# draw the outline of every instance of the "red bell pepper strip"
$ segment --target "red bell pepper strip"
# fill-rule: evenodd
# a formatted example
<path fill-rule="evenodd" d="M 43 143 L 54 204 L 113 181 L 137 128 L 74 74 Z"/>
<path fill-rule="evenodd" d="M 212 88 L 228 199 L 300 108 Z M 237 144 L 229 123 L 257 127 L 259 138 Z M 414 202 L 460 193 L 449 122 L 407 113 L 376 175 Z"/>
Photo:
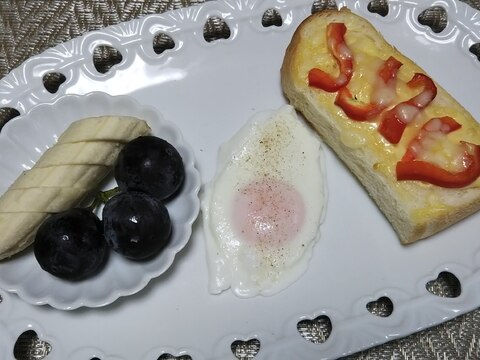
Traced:
<path fill-rule="evenodd" d="M 397 180 L 416 180 L 447 188 L 460 188 L 468 185 L 474 182 L 480 175 L 480 145 L 473 144 L 466 142 L 459 142 L 462 149 L 462 155 L 461 162 L 463 165 L 463 170 L 455 172 L 450 171 L 430 162 L 417 159 L 416 151 L 415 147 L 422 146 L 422 140 L 432 132 L 441 132 L 445 135 L 460 128 L 460 124 L 450 117 L 446 117 L 431 119 L 424 125 L 415 139 L 410 144 L 406 152 L 401 161 L 397 163 L 396 170 Z M 442 126 L 436 126 L 433 130 L 429 128 L 433 121 L 440 121 Z"/>
<path fill-rule="evenodd" d="M 355 99 L 352 95 L 350 91 L 347 87 L 343 87 L 338 92 L 335 100 L 335 104 L 340 107 L 343 111 L 350 119 L 358 121 L 364 121 L 369 120 L 377 116 L 381 113 L 384 108 L 378 104 L 372 103 L 363 103 Z"/>
<path fill-rule="evenodd" d="M 335 104 L 341 108 L 350 119 L 360 121 L 370 120 L 379 115 L 389 104 L 384 103 L 375 103 L 377 102 L 364 103 L 357 101 L 352 95 L 350 91 L 347 87 L 342 87 L 339 91 L 335 100 Z M 398 70 L 402 65 L 402 63 L 393 57 L 389 57 L 383 64 L 379 70 L 378 75 L 383 84 L 379 85 L 383 87 L 392 86 L 391 81 L 395 79 Z"/>
<path fill-rule="evenodd" d="M 396 78 L 396 75 L 399 69 L 403 64 L 393 56 L 390 56 L 384 63 L 380 69 L 378 73 L 378 74 L 385 84 L 388 84 L 388 82 Z"/>
<path fill-rule="evenodd" d="M 427 76 L 417 72 L 407 84 L 411 88 L 423 87 L 423 90 L 419 94 L 412 98 L 395 106 L 394 108 L 384 113 L 380 124 L 378 130 L 390 143 L 395 144 L 399 142 L 408 123 L 414 120 L 420 110 L 424 108 L 436 97 L 437 89 L 433 81 Z"/>
<path fill-rule="evenodd" d="M 429 133 L 438 132 L 445 134 L 445 135 L 461 128 L 461 125 L 454 119 L 449 116 L 446 116 L 439 118 L 436 127 L 431 125 L 437 120 L 432 119 L 425 123 L 420 130 L 417 135 L 415 139 L 411 141 L 401 161 L 411 161 L 417 159 L 417 154 L 415 150 L 418 146 L 422 146 L 422 142 L 424 138 L 428 136 Z"/>
<path fill-rule="evenodd" d="M 353 56 L 345 41 L 344 36 L 347 29 L 344 23 L 331 23 L 327 25 L 327 43 L 330 51 L 335 58 L 339 66 L 339 74 L 336 78 L 322 70 L 317 68 L 314 68 L 309 71 L 308 78 L 309 85 L 323 90 L 329 92 L 336 92 L 342 87 L 348 84 L 353 74 Z"/>

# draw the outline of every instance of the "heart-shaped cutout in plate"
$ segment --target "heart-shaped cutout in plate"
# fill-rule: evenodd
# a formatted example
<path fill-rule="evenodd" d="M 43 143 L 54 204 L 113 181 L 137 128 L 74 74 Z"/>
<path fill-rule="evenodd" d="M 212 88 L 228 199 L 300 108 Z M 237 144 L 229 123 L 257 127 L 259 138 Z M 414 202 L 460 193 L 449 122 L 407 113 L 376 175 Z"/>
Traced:
<path fill-rule="evenodd" d="M 47 91 L 53 94 L 57 92 L 59 88 L 66 80 L 66 79 L 65 75 L 59 72 L 50 72 L 46 74 L 45 74 L 42 79 L 43 83 L 44 86 Z"/>
<path fill-rule="evenodd" d="M 418 19 L 419 23 L 426 26 L 430 27 L 433 32 L 438 33 L 442 32 L 446 28 L 448 21 L 446 9 L 441 6 L 433 6 L 426 9 L 419 14 Z"/>
<path fill-rule="evenodd" d="M 98 72 L 102 74 L 106 74 L 114 66 L 122 62 L 123 56 L 119 50 L 111 46 L 107 45 L 99 45 L 94 49 L 93 56 L 93 62 L 95 67 Z"/>
<path fill-rule="evenodd" d="M 331 321 L 329 317 L 325 315 L 321 315 L 313 319 L 306 319 L 302 320 L 297 323 L 297 329 L 301 336 L 307 340 L 314 343 L 323 343 L 327 341 L 332 331 L 332 325 Z"/>
<path fill-rule="evenodd" d="M 389 8 L 388 1 L 386 0 L 371 0 L 367 6 L 368 11 L 378 14 L 383 17 L 387 16 L 389 12 Z"/>
<path fill-rule="evenodd" d="M 221 18 L 217 16 L 209 17 L 204 25 L 204 39 L 208 42 L 212 42 L 221 39 L 229 39 L 231 35 L 231 31 L 227 23 Z"/>
<path fill-rule="evenodd" d="M 159 356 L 157 360 L 192 360 L 192 357 L 188 355 L 185 355 L 175 356 L 168 353 L 165 353 L 160 356 Z"/>
<path fill-rule="evenodd" d="M 46 358 L 48 354 L 52 351 L 52 346 L 48 342 L 42 341 L 34 330 L 28 330 L 19 335 L 15 343 L 13 352 L 15 359 L 20 360 L 24 360 L 33 359 L 40 360 Z"/>
<path fill-rule="evenodd" d="M 369 302 L 366 306 L 367 310 L 374 315 L 381 317 L 387 317 L 391 315 L 393 311 L 394 307 L 393 303 L 390 298 L 386 296 L 382 296 L 376 300 Z"/>
<path fill-rule="evenodd" d="M 255 338 L 244 341 L 240 340 L 235 340 L 231 345 L 231 350 L 237 359 L 243 360 L 252 359 L 257 355 L 260 350 L 260 341 Z"/>
<path fill-rule="evenodd" d="M 461 284 L 459 280 L 455 275 L 447 271 L 443 271 L 439 273 L 437 278 L 426 283 L 426 290 L 435 295 L 440 297 L 455 298 L 461 295 Z"/>
<path fill-rule="evenodd" d="M 20 115 L 20 112 L 14 108 L 8 107 L 4 107 L 0 108 L 0 130 L 2 129 L 3 125 L 4 125 L 9 121 L 15 117 Z"/>

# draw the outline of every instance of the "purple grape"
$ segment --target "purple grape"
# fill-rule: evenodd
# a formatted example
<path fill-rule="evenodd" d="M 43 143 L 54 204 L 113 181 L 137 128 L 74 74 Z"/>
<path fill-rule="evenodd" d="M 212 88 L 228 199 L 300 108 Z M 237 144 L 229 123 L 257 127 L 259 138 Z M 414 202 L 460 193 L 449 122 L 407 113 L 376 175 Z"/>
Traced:
<path fill-rule="evenodd" d="M 86 209 L 74 208 L 51 216 L 44 221 L 37 231 L 34 244 L 34 254 L 41 268 L 58 278 L 75 281 L 87 278 L 99 272 L 108 257 L 108 248 L 104 238 L 102 224 L 96 215 Z"/>
<path fill-rule="evenodd" d="M 131 260 L 141 260 L 151 258 L 159 254 L 169 241 L 172 227 L 170 217 L 167 208 L 160 200 L 145 193 L 133 191 L 130 191 L 117 194 L 106 203 L 102 213 L 106 241 L 113 250 Z"/>
<path fill-rule="evenodd" d="M 175 148 L 168 142 L 160 138 L 153 136 L 142 136 L 133 140 L 126 144 L 119 154 L 115 168 L 115 178 L 121 191 L 138 191 L 145 192 L 161 200 L 168 199 L 178 192 L 184 181 L 185 175 L 185 170 L 181 156 Z"/>

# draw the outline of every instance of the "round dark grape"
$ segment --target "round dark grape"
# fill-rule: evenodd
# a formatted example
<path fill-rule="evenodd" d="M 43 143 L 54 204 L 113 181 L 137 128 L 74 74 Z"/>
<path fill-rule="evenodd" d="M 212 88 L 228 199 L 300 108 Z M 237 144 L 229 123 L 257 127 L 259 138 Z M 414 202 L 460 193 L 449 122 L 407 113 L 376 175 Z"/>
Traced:
<path fill-rule="evenodd" d="M 117 194 L 106 203 L 102 213 L 106 241 L 113 250 L 126 257 L 132 260 L 141 260 L 150 258 L 160 253 L 170 239 L 172 225 L 168 211 L 164 204 L 156 198 L 141 192 L 130 191 Z"/>
<path fill-rule="evenodd" d="M 145 192 L 162 200 L 172 197 L 180 188 L 184 181 L 185 175 L 185 170 L 181 156 L 175 148 L 168 142 L 160 138 L 153 136 L 141 136 L 127 143 L 119 154 L 115 168 L 115 178 L 121 191 L 128 191 L 132 190 Z"/>
<path fill-rule="evenodd" d="M 108 248 L 104 238 L 102 224 L 96 215 L 86 209 L 74 208 L 51 216 L 42 223 L 36 234 L 34 245 L 34 254 L 42 269 L 59 278 L 76 281 L 89 277 L 100 271 L 108 256 Z"/>

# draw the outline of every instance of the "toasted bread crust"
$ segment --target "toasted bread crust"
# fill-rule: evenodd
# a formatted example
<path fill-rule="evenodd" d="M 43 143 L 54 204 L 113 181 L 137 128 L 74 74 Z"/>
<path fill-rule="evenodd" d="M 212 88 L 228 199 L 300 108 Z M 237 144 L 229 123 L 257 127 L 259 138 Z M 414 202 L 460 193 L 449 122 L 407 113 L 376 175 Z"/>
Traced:
<path fill-rule="evenodd" d="M 347 27 L 346 42 L 354 51 L 354 56 L 362 51 L 384 60 L 390 56 L 394 56 L 403 63 L 401 76 L 406 80 L 415 72 L 427 73 L 388 43 L 376 29 L 367 21 L 344 8 L 340 10 L 326 10 L 313 14 L 303 21 L 297 29 L 286 51 L 281 71 L 281 82 L 284 93 L 294 107 L 301 112 L 361 183 L 392 225 L 402 243 L 407 244 L 430 236 L 456 223 L 480 209 L 480 179 L 466 187 L 458 189 L 449 189 L 417 181 L 396 181 L 394 169 L 413 134 L 406 134 L 396 148 L 386 143 L 377 131 L 375 122 L 360 123 L 349 119 L 333 104 L 334 95 L 308 86 L 307 71 L 313 67 L 322 67 L 331 72 L 337 71 L 334 62 L 328 59 L 328 52 L 322 42 L 326 38 L 325 29 L 329 22 L 343 22 Z M 429 115 L 438 116 L 445 111 L 453 111 L 455 119 L 469 129 L 466 141 L 480 145 L 480 126 L 465 109 L 436 83 L 438 91 L 435 103 L 428 111 Z M 359 138 L 352 142 L 348 137 Z"/>

